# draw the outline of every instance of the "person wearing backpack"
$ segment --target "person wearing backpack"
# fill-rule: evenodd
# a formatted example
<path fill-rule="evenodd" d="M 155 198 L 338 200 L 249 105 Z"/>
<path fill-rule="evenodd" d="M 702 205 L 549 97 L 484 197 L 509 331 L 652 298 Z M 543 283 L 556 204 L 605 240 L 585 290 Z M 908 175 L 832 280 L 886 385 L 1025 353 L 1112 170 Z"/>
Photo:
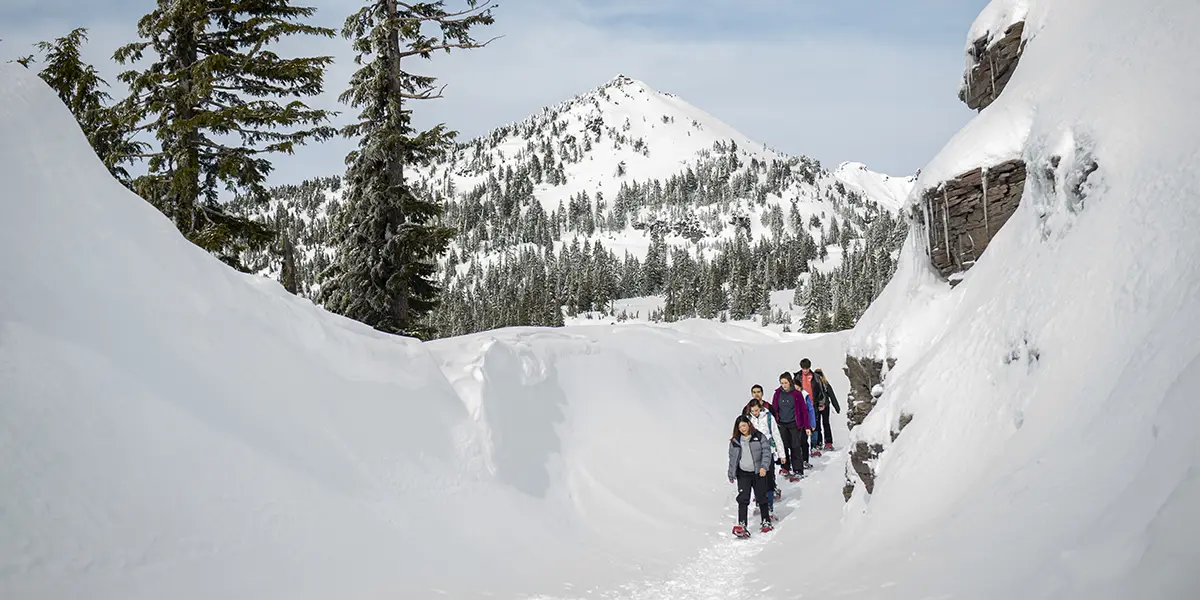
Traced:
<path fill-rule="evenodd" d="M 750 533 L 746 530 L 751 489 L 755 492 L 760 510 L 761 520 L 760 530 L 764 533 L 771 531 L 773 527 L 767 499 L 771 493 L 767 487 L 767 472 L 772 469 L 770 444 L 766 436 L 756 430 L 748 417 L 740 414 L 735 421 L 732 435 L 729 441 L 727 475 L 731 484 L 737 484 L 738 522 L 731 532 L 738 537 L 749 537 Z"/>
<path fill-rule="evenodd" d="M 773 454 L 772 463 L 782 450 L 783 442 L 779 428 L 776 424 L 774 419 L 761 398 L 761 386 L 756 386 L 759 391 L 756 397 L 749 402 L 745 408 L 743 414 L 750 419 L 751 423 L 757 431 L 762 432 L 767 436 Z M 768 483 L 768 493 L 767 502 L 770 513 L 771 520 L 775 522 L 776 518 L 774 507 L 774 503 L 781 495 L 776 484 L 774 468 L 769 468 L 767 473 Z M 781 458 L 781 462 L 787 459 Z"/>
<path fill-rule="evenodd" d="M 840 406 L 832 387 L 820 367 L 813 370 L 814 375 L 813 380 L 821 391 L 821 398 L 816 414 L 818 423 L 814 427 L 814 433 L 817 437 L 818 445 L 823 441 L 823 449 L 827 451 L 833 450 L 833 439 L 829 409 L 830 405 L 840 415 Z"/>
<path fill-rule="evenodd" d="M 772 411 L 780 430 L 784 446 L 783 458 L 784 462 L 781 472 L 792 480 L 796 477 L 802 477 L 807 453 L 807 438 L 811 433 L 811 415 L 808 409 L 808 402 L 803 391 L 794 386 L 791 373 L 784 372 L 779 375 L 780 387 L 775 390 L 771 406 Z"/>
<path fill-rule="evenodd" d="M 820 380 L 811 369 L 811 361 L 807 358 L 803 358 L 800 362 L 801 371 L 794 374 L 796 385 L 805 391 L 812 401 L 814 406 L 811 412 L 813 418 L 811 440 L 811 456 L 821 456 L 821 450 L 822 432 L 820 418 L 823 411 L 826 424 L 828 420 L 828 406 L 824 388 Z"/>

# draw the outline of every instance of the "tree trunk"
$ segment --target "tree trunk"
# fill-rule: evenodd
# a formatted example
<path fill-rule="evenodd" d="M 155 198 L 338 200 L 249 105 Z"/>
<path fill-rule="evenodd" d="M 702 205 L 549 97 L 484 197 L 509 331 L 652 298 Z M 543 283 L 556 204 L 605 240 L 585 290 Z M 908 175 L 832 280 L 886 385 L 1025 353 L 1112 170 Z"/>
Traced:
<path fill-rule="evenodd" d="M 281 232 L 282 240 L 282 252 L 283 260 L 281 270 L 280 279 L 283 286 L 289 293 L 296 294 L 298 289 L 297 274 L 295 260 L 295 250 L 289 232 L 285 230 Z"/>
<path fill-rule="evenodd" d="M 176 196 L 173 201 L 177 225 L 186 236 L 190 236 L 198 229 L 196 223 L 200 173 L 199 144 L 200 137 L 198 127 L 190 125 L 179 131 L 179 163 L 170 185 L 171 192 Z M 189 121 L 195 117 L 195 108 L 192 103 L 193 82 L 191 69 L 199 59 L 194 24 L 190 19 L 190 12 L 181 11 L 181 17 L 174 27 L 176 55 L 180 63 L 180 94 L 176 99 L 176 109 L 177 121 Z"/>
<path fill-rule="evenodd" d="M 388 73 L 388 90 L 393 99 L 390 105 L 396 109 L 387 116 L 387 135 L 389 140 L 393 140 L 398 130 L 403 127 L 402 114 L 403 91 L 401 87 L 401 77 L 399 24 L 393 21 L 388 26 L 387 45 L 385 49 Z M 407 220 L 402 204 L 405 184 L 403 170 L 404 166 L 400 148 L 392 146 L 387 149 L 386 159 L 389 201 L 394 202 L 399 206 L 399 222 L 394 225 L 401 228 Z M 409 326 L 409 306 L 408 273 L 401 273 L 395 307 L 400 327 L 405 328 Z M 383 0 L 386 12 L 386 20 L 391 21 L 397 17 L 397 7 L 396 0 Z"/>

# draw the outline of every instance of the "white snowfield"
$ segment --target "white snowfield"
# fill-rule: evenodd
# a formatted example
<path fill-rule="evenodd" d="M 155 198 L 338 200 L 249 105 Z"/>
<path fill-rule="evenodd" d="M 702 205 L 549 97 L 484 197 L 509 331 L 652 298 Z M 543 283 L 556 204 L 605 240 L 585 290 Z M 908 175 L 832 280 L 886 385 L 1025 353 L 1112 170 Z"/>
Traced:
<path fill-rule="evenodd" d="M 1021 207 L 956 289 L 937 281 L 911 235 L 895 278 L 852 334 L 801 336 L 707 322 L 503 330 L 426 344 L 383 335 L 297 299 L 269 280 L 237 274 L 184 240 L 164 217 L 110 178 L 67 111 L 40 79 L 14 64 L 0 65 L 0 471 L 0 599 L 632 598 L 1075 599 L 1200 598 L 1200 440 L 1195 433 L 1200 414 L 1200 237 L 1200 122 L 1194 115 L 1200 84 L 1193 74 L 1200 6 L 1190 1 L 1047 0 L 1029 2 L 1029 17 L 1043 20 L 1006 92 L 933 161 L 949 165 L 948 152 L 994 153 L 989 115 L 1023 116 L 1029 130 L 995 142 L 1041 169 L 1052 153 L 1062 156 L 1056 183 L 1031 181 Z M 859 485 L 848 505 L 842 502 L 844 450 L 816 460 L 814 476 L 786 490 L 779 530 L 747 540 L 730 540 L 733 489 L 725 480 L 725 441 L 752 382 L 766 385 L 805 355 L 827 369 L 844 404 L 843 351 L 897 358 L 878 406 L 852 439 L 885 445 L 873 497 Z M 1082 209 L 1068 203 L 1070 171 L 1095 158 Z M 894 443 L 888 434 L 903 411 L 916 416 Z M 849 443 L 841 415 L 833 420 L 839 448 Z"/>
<path fill-rule="evenodd" d="M 0 598 L 181 599 L 514 597 L 613 591 L 630 582 L 669 582 L 677 570 L 755 548 L 722 538 L 734 522 L 727 513 L 734 490 L 725 479 L 726 440 L 754 381 L 767 385 L 806 355 L 835 370 L 843 357 L 840 336 L 787 336 L 699 320 L 659 328 L 650 325 L 506 330 L 425 344 L 383 334 L 318 309 L 263 278 L 239 275 L 185 241 L 161 214 L 108 177 L 65 107 L 33 73 L 11 64 L 0 66 L 0 257 L 0 542 Z M 739 591 L 740 567 L 726 565 L 724 585 Z"/>

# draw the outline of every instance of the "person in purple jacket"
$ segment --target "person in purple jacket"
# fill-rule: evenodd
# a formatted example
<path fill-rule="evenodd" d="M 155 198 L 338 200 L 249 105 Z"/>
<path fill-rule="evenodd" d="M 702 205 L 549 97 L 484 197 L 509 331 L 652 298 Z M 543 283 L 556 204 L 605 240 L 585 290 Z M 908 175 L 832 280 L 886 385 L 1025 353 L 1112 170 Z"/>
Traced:
<path fill-rule="evenodd" d="M 807 439 L 811 432 L 810 424 L 811 420 L 807 401 L 802 391 L 795 387 L 790 373 L 784 372 L 779 375 L 780 387 L 775 390 L 771 405 L 780 429 L 786 459 L 785 466 L 780 471 L 787 475 L 789 465 L 797 478 L 803 476 L 803 465 L 808 454 Z"/>

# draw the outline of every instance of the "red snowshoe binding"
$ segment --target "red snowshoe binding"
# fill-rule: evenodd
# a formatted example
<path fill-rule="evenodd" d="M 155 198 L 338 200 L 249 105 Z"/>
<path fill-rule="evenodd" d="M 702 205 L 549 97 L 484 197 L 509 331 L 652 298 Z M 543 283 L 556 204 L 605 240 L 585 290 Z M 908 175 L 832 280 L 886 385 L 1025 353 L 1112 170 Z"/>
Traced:
<path fill-rule="evenodd" d="M 834 449 L 833 445 L 830 443 L 828 443 L 824 445 L 823 449 L 826 451 L 833 451 Z"/>
<path fill-rule="evenodd" d="M 750 537 L 750 533 L 746 529 L 744 526 L 739 524 L 734 526 L 732 530 L 732 534 L 739 538 L 746 538 Z"/>
<path fill-rule="evenodd" d="M 762 522 L 760 532 L 765 533 L 769 532 L 773 530 L 773 526 L 771 520 L 765 519 Z"/>
<path fill-rule="evenodd" d="M 810 453 L 811 458 L 812 457 L 820 457 L 822 454 L 820 450 L 816 448 L 813 448 Z"/>

